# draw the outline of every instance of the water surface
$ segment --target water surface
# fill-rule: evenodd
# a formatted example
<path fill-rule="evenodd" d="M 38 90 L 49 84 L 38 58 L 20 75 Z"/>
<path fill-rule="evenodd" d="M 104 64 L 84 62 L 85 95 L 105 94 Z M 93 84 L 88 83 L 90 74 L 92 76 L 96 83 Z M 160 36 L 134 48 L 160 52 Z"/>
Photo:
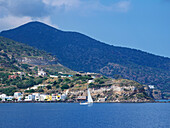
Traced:
<path fill-rule="evenodd" d="M 5 128 L 170 128 L 170 103 L 112 103 L 106 103 L 102 104 L 98 103 L 94 104 L 92 107 L 84 106 L 80 106 L 79 104 L 65 103 L 22 103 L 17 104 L 13 103 L 7 104 L 0 104 L 0 127 Z"/>

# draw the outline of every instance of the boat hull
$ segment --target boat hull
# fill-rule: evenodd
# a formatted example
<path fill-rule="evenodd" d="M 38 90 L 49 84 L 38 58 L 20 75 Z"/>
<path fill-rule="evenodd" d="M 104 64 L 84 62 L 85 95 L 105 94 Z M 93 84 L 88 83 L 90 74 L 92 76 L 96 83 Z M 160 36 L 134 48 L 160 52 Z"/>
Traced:
<path fill-rule="evenodd" d="M 84 102 L 86 103 L 80 103 L 80 105 L 89 105 L 93 103 L 88 102 Z"/>

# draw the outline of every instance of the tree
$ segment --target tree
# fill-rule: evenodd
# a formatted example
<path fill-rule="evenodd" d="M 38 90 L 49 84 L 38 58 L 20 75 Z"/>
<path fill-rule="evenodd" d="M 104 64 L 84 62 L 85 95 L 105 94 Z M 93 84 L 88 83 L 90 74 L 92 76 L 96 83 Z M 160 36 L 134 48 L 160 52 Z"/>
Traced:
<path fill-rule="evenodd" d="M 75 84 L 71 83 L 70 87 L 74 87 L 74 85 Z"/>
<path fill-rule="evenodd" d="M 57 84 L 56 87 L 57 88 L 61 87 Z"/>
<path fill-rule="evenodd" d="M 62 79 L 58 79 L 58 81 L 60 84 L 63 80 Z"/>
<path fill-rule="evenodd" d="M 32 79 L 29 80 L 25 82 L 26 87 L 31 87 L 35 85 L 36 84 L 34 80 Z"/>
<path fill-rule="evenodd" d="M 25 99 L 25 95 L 22 99 L 23 102 Z"/>
<path fill-rule="evenodd" d="M 10 95 L 14 95 L 14 91 L 15 93 L 17 91 L 16 87 L 11 87 L 7 88 L 4 88 L 0 89 L 0 92 L 5 94 L 9 96 Z"/>
<path fill-rule="evenodd" d="M 100 80 L 99 83 L 100 84 L 104 84 L 104 81 Z"/>
<path fill-rule="evenodd" d="M 37 90 L 39 91 L 37 92 L 43 92 L 45 91 L 41 88 Z"/>
<path fill-rule="evenodd" d="M 51 85 L 47 85 L 46 87 L 48 90 L 52 88 Z"/>
<path fill-rule="evenodd" d="M 26 80 L 25 76 L 23 74 L 22 76 L 22 80 Z"/>
<path fill-rule="evenodd" d="M 57 83 L 55 80 L 53 83 L 53 85 L 54 87 Z"/>
<path fill-rule="evenodd" d="M 35 81 L 35 82 L 37 85 L 42 83 L 44 81 L 42 80 L 44 79 L 40 78 L 36 80 Z"/>
<path fill-rule="evenodd" d="M 66 84 L 64 84 L 61 88 L 62 90 L 67 89 L 70 87 Z"/>
<path fill-rule="evenodd" d="M 69 78 L 65 78 L 64 81 L 65 82 L 69 82 L 71 80 Z"/>
<path fill-rule="evenodd" d="M 22 82 L 20 82 L 15 85 L 19 88 L 25 88 Z"/>
<path fill-rule="evenodd" d="M 28 69 L 28 67 L 31 67 L 27 64 L 21 64 L 21 67 L 25 69 Z"/>
<path fill-rule="evenodd" d="M 94 83 L 90 83 L 89 86 L 89 88 L 91 88 L 95 87 L 95 84 Z"/>
<path fill-rule="evenodd" d="M 34 68 L 34 71 L 38 72 L 38 67 L 36 65 Z"/>
<path fill-rule="evenodd" d="M 36 91 L 33 89 L 29 89 L 31 90 L 27 90 L 24 92 L 33 93 Z"/>
<path fill-rule="evenodd" d="M 76 74 L 75 76 L 82 76 L 80 74 Z"/>

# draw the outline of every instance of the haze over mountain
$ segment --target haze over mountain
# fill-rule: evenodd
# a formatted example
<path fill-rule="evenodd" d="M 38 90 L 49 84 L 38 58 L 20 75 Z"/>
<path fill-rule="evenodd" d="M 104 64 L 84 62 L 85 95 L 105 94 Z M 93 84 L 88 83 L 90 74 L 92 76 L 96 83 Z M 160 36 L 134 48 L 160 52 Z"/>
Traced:
<path fill-rule="evenodd" d="M 112 77 L 117 77 L 115 78 L 121 77 L 137 81 L 141 83 L 148 84 L 154 84 L 160 89 L 164 90 L 169 91 L 170 85 L 170 58 L 167 58 L 147 53 L 139 50 L 121 47 L 112 46 L 98 41 L 80 33 L 74 32 L 67 32 L 59 30 L 42 23 L 38 22 L 31 22 L 17 28 L 1 32 L 0 35 L 14 40 L 20 42 L 33 46 L 42 50 L 44 50 L 53 54 L 59 59 L 60 63 L 72 69 L 77 71 L 96 72 Z"/>

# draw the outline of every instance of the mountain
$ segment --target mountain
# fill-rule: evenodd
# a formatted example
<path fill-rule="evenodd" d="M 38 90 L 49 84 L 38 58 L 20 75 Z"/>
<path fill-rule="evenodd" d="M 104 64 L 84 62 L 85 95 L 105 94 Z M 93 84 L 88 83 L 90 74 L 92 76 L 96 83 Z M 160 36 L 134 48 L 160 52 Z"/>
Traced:
<path fill-rule="evenodd" d="M 6 37 L 14 40 L 20 42 L 33 46 L 39 49 L 44 50 L 51 53 L 57 57 L 60 63 L 72 69 L 77 71 L 94 72 L 100 73 L 107 76 L 117 78 L 123 77 L 124 78 L 134 80 L 139 82 L 143 84 L 153 84 L 160 89 L 164 91 L 170 91 L 170 58 L 158 56 L 145 52 L 139 50 L 122 47 L 118 47 L 106 44 L 102 42 L 98 41 L 80 33 L 63 31 L 57 29 L 49 26 L 43 23 L 37 22 L 31 22 L 17 28 L 1 32 L 0 36 Z"/>
<path fill-rule="evenodd" d="M 29 67 L 39 66 L 40 67 L 46 69 L 48 66 L 48 70 L 52 69 L 50 67 L 52 64 L 57 70 L 58 71 L 63 71 L 63 69 L 68 71 L 72 71 L 68 69 L 60 64 L 59 63 L 57 58 L 46 52 L 41 50 L 39 50 L 25 44 L 14 41 L 10 39 L 6 38 L 0 36 L 0 71 L 9 72 L 14 72 L 21 71 L 32 72 L 32 71 Z M 55 71 L 54 69 L 51 70 Z"/>
<path fill-rule="evenodd" d="M 0 94 L 12 95 L 16 92 L 24 92 L 25 96 L 33 92 L 42 93 L 54 94 L 56 91 L 62 93 L 62 90 L 69 88 L 72 92 L 67 98 L 76 102 L 77 97 L 82 94 L 82 90 L 86 93 L 86 87 L 89 85 L 90 88 L 95 88 L 93 95 L 94 100 L 96 101 L 104 96 L 107 97 L 107 101 L 113 102 L 148 102 L 153 101 L 152 97 L 152 93 L 149 91 L 147 86 L 144 86 L 134 81 L 127 80 L 123 79 L 115 80 L 102 76 L 98 74 L 76 74 L 72 71 L 58 63 L 58 59 L 44 51 L 36 49 L 25 44 L 19 43 L 4 37 L 0 37 Z M 37 75 L 37 66 L 47 72 L 49 75 L 44 77 Z M 27 90 L 30 87 L 36 86 L 39 84 L 49 85 L 47 87 Z M 60 78 L 50 76 L 50 74 L 56 74 L 65 75 L 65 77 L 58 77 Z M 71 73 L 70 77 L 66 74 L 58 73 L 59 71 Z M 116 92 L 117 89 L 122 90 L 121 92 Z M 89 84 L 89 80 L 94 83 Z M 112 90 L 112 87 L 116 89 Z M 123 95 L 117 95 L 121 93 Z M 2 100 L 0 97 L 0 101 Z M 102 89 L 105 88 L 105 90 Z"/>

